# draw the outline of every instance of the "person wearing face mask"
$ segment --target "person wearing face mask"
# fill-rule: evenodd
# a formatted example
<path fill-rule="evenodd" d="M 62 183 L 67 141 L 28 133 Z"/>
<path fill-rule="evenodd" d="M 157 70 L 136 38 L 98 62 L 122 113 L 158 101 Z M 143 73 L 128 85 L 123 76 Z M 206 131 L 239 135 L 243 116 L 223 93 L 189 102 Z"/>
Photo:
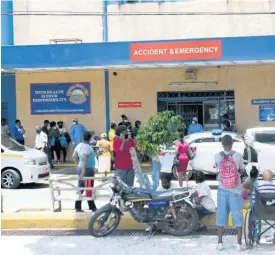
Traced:
<path fill-rule="evenodd" d="M 73 119 L 73 124 L 70 129 L 70 139 L 71 137 L 73 148 L 73 152 L 75 148 L 82 140 L 83 134 L 86 130 L 87 131 L 85 127 L 81 124 L 80 125 L 77 118 Z"/>
<path fill-rule="evenodd" d="M 58 128 L 57 127 L 56 122 L 52 121 L 50 124 L 49 135 L 49 139 L 51 150 L 52 161 L 53 159 L 54 161 L 54 152 L 56 153 L 57 161 L 57 163 L 60 163 L 60 154 L 61 148 L 60 139 L 60 133 Z"/>
<path fill-rule="evenodd" d="M 198 119 L 197 117 L 193 117 L 192 122 L 193 123 L 189 125 L 188 131 L 188 135 L 192 135 L 191 134 L 203 132 L 204 130 L 201 124 L 198 123 Z"/>
<path fill-rule="evenodd" d="M 139 129 L 141 125 L 141 121 L 137 120 L 135 123 L 135 126 L 132 130 L 132 138 L 135 138 L 138 134 Z"/>

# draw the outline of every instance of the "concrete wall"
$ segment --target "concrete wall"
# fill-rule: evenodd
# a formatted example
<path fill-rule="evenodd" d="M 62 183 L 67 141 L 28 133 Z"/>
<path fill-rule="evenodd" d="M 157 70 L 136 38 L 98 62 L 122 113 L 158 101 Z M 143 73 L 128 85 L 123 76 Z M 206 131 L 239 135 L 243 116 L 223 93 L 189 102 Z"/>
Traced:
<path fill-rule="evenodd" d="M 218 37 L 248 36 L 263 35 L 270 35 L 275 34 L 275 15 L 265 15 L 262 13 L 275 11 L 275 2 L 271 0 L 252 1 L 242 0 L 192 0 L 183 2 L 171 3 L 173 2 L 159 3 L 125 4 L 120 6 L 116 5 L 112 5 L 108 7 L 108 13 L 133 13 L 137 14 L 148 13 L 152 13 L 156 15 L 108 16 L 109 41 L 129 41 L 175 39 L 197 38 Z M 178 13 L 187 12 L 197 13 L 202 12 L 236 12 L 251 13 L 256 12 L 261 13 L 256 15 L 176 15 L 157 15 L 159 13 L 172 13 L 174 12 Z"/>
<path fill-rule="evenodd" d="M 102 41 L 102 16 L 54 16 L 50 15 L 46 16 L 42 15 L 42 16 L 37 15 L 33 16 L 18 16 L 14 15 L 14 45 L 24 45 L 49 44 L 49 39 L 70 38 L 78 38 L 83 40 L 83 42 L 98 42 Z M 102 12 L 102 1 L 100 0 L 93 1 L 87 0 L 40 0 L 13 0 L 14 2 L 13 6 L 14 12 L 32 13 L 44 13 L 49 14 L 55 12 L 61 13 L 78 12 Z"/>
<path fill-rule="evenodd" d="M 243 67 L 238 68 L 229 68 L 228 71 L 224 68 L 198 69 L 198 81 L 216 81 L 218 86 L 183 86 L 169 86 L 171 82 L 185 81 L 185 74 L 183 69 L 136 70 L 116 70 L 117 76 L 110 75 L 110 97 L 111 119 L 115 121 L 119 119 L 121 114 L 126 114 L 132 123 L 137 119 L 142 121 L 146 120 L 149 115 L 157 112 L 157 92 L 166 91 L 194 91 L 217 90 L 235 90 L 236 120 L 236 124 L 238 131 L 244 131 L 248 128 L 258 126 L 274 126 L 274 123 L 259 123 L 259 107 L 251 105 L 251 99 L 264 98 L 275 98 L 275 67 Z M 135 102 L 137 101 L 142 103 L 142 108 L 130 109 L 118 109 L 118 103 L 118 102 Z"/>
<path fill-rule="evenodd" d="M 51 121 L 64 121 L 64 125 L 68 131 L 72 123 L 72 118 L 77 117 L 80 123 L 84 124 L 88 130 L 98 133 L 105 132 L 105 107 L 104 84 L 104 72 L 100 70 L 96 71 L 89 70 L 91 71 L 74 71 L 68 72 L 64 71 L 56 72 L 32 73 L 17 74 L 16 79 L 17 110 L 17 118 L 21 119 L 21 121 L 26 130 L 26 142 L 27 146 L 34 147 L 35 130 L 35 126 L 43 124 L 43 121 L 47 119 Z M 91 86 L 91 114 L 81 115 L 30 115 L 30 83 L 43 83 L 82 82 L 80 81 L 90 82 Z"/>

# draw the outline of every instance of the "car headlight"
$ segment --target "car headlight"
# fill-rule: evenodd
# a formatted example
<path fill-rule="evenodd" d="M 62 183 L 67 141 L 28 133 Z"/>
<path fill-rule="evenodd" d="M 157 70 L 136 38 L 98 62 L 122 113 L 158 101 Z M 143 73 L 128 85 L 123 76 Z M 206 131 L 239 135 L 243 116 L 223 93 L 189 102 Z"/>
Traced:
<path fill-rule="evenodd" d="M 31 165 L 36 165 L 36 161 L 35 160 L 26 158 L 25 160 L 24 158 L 24 164 Z"/>

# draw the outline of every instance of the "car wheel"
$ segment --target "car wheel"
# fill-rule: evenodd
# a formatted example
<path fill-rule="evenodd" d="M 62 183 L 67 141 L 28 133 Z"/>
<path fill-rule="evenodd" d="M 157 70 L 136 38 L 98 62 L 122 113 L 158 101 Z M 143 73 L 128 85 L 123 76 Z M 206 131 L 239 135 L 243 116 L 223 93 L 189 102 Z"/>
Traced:
<path fill-rule="evenodd" d="M 172 168 L 172 174 L 174 179 L 177 180 L 178 180 L 178 177 L 177 168 L 175 164 Z M 191 179 L 191 178 L 193 174 L 193 170 L 188 170 L 190 171 L 187 171 L 188 180 Z"/>
<path fill-rule="evenodd" d="M 19 187 L 21 181 L 20 176 L 18 172 L 14 170 L 8 170 L 10 169 L 3 171 L 1 178 L 1 184 L 2 188 L 9 189 L 15 189 Z"/>

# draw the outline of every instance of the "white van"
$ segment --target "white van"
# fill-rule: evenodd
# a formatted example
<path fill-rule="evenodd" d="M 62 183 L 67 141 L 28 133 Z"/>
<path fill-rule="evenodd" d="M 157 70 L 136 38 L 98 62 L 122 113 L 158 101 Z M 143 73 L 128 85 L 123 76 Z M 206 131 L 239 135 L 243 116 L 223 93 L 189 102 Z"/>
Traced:
<path fill-rule="evenodd" d="M 37 150 L 25 147 L 9 137 L 5 135 L 1 134 L 1 187 L 8 189 L 15 189 L 19 187 L 20 183 L 32 183 L 37 182 L 43 180 L 49 176 L 50 172 L 50 167 L 47 156 L 44 152 Z"/>

